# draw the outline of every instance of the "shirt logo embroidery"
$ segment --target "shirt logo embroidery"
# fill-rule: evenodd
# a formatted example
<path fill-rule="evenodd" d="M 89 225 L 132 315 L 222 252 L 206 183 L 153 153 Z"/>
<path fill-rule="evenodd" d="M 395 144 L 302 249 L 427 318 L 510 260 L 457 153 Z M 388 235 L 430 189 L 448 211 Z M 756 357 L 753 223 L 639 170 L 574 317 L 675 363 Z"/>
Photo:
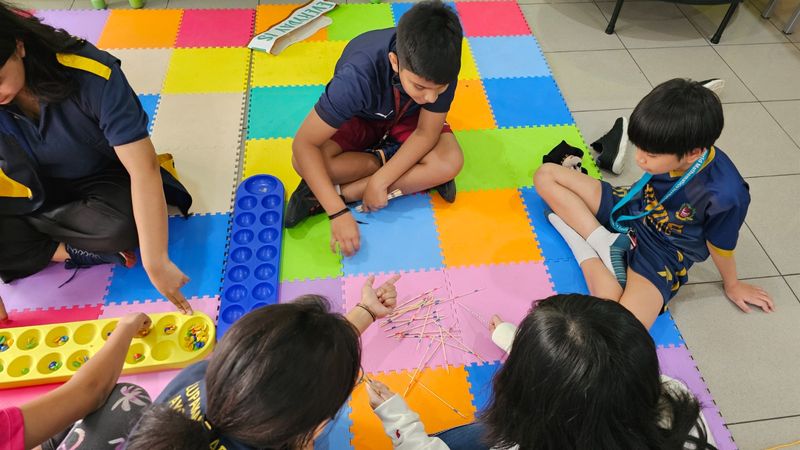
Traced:
<path fill-rule="evenodd" d="M 696 211 L 694 207 L 687 203 L 684 203 L 675 213 L 676 219 L 686 222 L 693 221 L 695 217 L 695 213 Z"/>

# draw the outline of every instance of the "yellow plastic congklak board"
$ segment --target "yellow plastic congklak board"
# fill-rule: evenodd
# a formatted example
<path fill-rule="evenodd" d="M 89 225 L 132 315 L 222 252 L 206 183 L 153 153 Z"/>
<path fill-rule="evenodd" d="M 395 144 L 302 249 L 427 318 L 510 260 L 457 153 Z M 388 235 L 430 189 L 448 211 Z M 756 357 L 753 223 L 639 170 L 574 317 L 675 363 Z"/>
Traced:
<path fill-rule="evenodd" d="M 84 321 L 14 328 L 0 329 L 0 354 L 0 389 L 67 381 L 90 358 L 101 348 L 118 323 L 118 318 Z M 123 368 L 123 373 L 137 373 L 182 368 L 205 358 L 212 349 L 215 342 L 215 326 L 212 319 L 199 311 L 190 316 L 174 313 L 150 314 L 153 325 L 147 337 L 134 337 L 128 350 Z M 195 333 L 203 333 L 206 341 L 202 347 L 195 349 L 188 334 L 194 327 Z"/>

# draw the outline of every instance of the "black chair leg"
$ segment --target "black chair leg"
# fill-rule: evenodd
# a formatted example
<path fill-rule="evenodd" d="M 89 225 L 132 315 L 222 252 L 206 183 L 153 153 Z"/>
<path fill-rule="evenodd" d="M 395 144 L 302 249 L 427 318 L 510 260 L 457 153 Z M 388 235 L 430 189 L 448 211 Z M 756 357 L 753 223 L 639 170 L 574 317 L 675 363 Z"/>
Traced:
<path fill-rule="evenodd" d="M 717 30 L 711 39 L 712 44 L 718 44 L 724 31 L 726 27 L 736 10 L 741 0 L 731 0 L 731 5 L 719 26 Z"/>
<path fill-rule="evenodd" d="M 605 31 L 607 35 L 608 34 L 613 34 L 616 22 L 621 10 L 622 5 L 625 0 L 617 0 L 615 7 L 612 14 L 611 18 Z"/>

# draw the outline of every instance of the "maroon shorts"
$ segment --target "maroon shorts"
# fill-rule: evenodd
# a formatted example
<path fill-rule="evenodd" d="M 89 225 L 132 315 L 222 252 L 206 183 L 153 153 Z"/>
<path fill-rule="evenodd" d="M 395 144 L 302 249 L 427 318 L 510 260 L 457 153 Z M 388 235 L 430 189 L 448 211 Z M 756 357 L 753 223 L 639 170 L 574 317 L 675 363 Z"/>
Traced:
<path fill-rule="evenodd" d="M 381 140 L 390 121 L 386 120 L 370 120 L 357 117 L 353 117 L 344 123 L 330 139 L 335 142 L 345 151 L 362 151 L 373 149 Z M 419 112 L 403 117 L 391 130 L 389 135 L 399 143 L 403 143 L 417 127 Z M 441 133 L 453 133 L 448 123 L 444 123 Z"/>

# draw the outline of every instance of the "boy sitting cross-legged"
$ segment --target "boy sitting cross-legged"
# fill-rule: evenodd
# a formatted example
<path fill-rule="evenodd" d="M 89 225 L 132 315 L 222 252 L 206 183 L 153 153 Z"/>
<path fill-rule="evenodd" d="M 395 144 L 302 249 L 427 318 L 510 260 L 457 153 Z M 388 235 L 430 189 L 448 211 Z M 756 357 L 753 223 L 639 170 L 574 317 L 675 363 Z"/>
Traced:
<path fill-rule="evenodd" d="M 371 31 L 358 36 L 347 45 L 336 66 L 334 76 L 298 131 L 293 142 L 293 166 L 303 179 L 289 200 L 285 217 L 285 226 L 292 228 L 311 215 L 326 213 L 330 219 L 332 235 L 331 248 L 337 247 L 348 257 L 359 250 L 360 244 L 358 225 L 346 205 L 362 199 L 365 212 L 375 211 L 387 205 L 389 192 L 399 189 L 403 193 L 413 193 L 434 187 L 447 202 L 454 201 L 456 193 L 454 179 L 464 163 L 462 152 L 445 119 L 453 99 L 460 67 L 463 34 L 458 17 L 452 9 L 438 0 L 416 3 L 401 19 L 397 28 Z"/>

